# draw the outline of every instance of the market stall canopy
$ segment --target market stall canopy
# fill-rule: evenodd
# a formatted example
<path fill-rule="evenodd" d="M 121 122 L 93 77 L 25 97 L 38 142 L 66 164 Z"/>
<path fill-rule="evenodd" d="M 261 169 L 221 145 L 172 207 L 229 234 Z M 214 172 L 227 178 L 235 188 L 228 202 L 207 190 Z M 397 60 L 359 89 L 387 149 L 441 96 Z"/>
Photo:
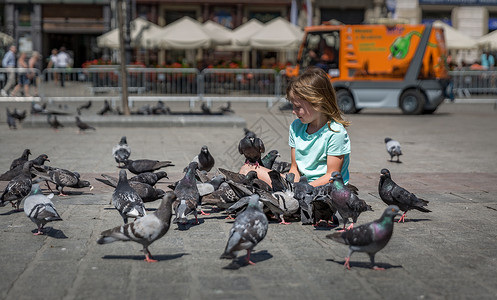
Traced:
<path fill-rule="evenodd" d="M 203 24 L 204 31 L 209 35 L 211 39 L 211 43 L 214 45 L 227 45 L 231 43 L 233 31 L 222 25 L 216 22 L 209 20 L 204 23 Z"/>
<path fill-rule="evenodd" d="M 8 45 L 13 43 L 14 41 L 13 37 L 10 36 L 2 32 L 0 32 L 0 43 L 3 45 Z"/>
<path fill-rule="evenodd" d="M 130 26 L 131 42 L 131 47 L 146 47 L 145 38 L 149 36 L 163 28 L 159 26 L 142 18 L 137 18 L 131 22 Z M 111 48 L 115 49 L 119 48 L 119 30 L 116 28 L 98 37 L 97 38 L 97 45 L 102 48 Z"/>
<path fill-rule="evenodd" d="M 447 49 L 472 49 L 477 48 L 476 40 L 468 36 L 445 23 L 437 20 L 433 24 L 434 27 L 439 27 L 443 28 L 444 32 Z"/>
<path fill-rule="evenodd" d="M 164 49 L 189 49 L 208 48 L 211 44 L 211 38 L 204 29 L 201 23 L 187 16 L 186 16 L 164 27 L 159 31 L 147 38 L 146 43 L 151 45 L 153 47 Z"/>
<path fill-rule="evenodd" d="M 303 33 L 300 28 L 292 24 L 284 18 L 279 17 L 265 24 L 263 28 L 249 38 L 251 47 L 259 49 L 269 49 L 290 50 L 298 48 L 302 41 Z"/>
<path fill-rule="evenodd" d="M 248 46 L 250 43 L 250 38 L 264 27 L 264 24 L 256 19 L 251 19 L 251 20 L 241 25 L 233 30 L 232 41 L 232 46 Z"/>
<path fill-rule="evenodd" d="M 493 31 L 477 39 L 477 43 L 479 46 L 488 48 L 493 49 L 497 49 L 497 31 Z"/>

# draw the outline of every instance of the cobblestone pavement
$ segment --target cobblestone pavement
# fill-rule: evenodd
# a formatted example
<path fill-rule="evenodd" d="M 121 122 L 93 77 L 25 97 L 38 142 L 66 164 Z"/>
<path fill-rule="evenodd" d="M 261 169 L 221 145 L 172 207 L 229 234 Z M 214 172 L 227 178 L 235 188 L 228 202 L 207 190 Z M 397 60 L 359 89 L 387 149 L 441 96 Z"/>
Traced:
<path fill-rule="evenodd" d="M 54 202 L 64 221 L 49 224 L 50 231 L 44 236 L 32 236 L 35 226 L 22 212 L 16 213 L 8 206 L 0 208 L 0 299 L 155 299 L 318 299 L 343 298 L 354 299 L 495 299 L 497 295 L 495 272 L 497 265 L 496 231 L 497 219 L 497 112 L 492 104 L 444 104 L 434 115 L 404 116 L 397 110 L 365 110 L 359 114 L 347 116 L 352 122 L 349 132 L 352 141 L 351 182 L 359 187 L 361 195 L 375 210 L 361 215 L 358 224 L 377 219 L 385 207 L 377 192 L 380 168 L 389 168 L 395 181 L 430 202 L 431 213 L 409 212 L 405 224 L 396 224 L 391 242 L 376 255 L 376 262 L 388 270 L 376 272 L 368 268 L 369 259 L 363 252 L 352 255 L 351 270 L 344 269 L 343 264 L 348 248 L 325 238 L 333 229 L 316 228 L 295 222 L 286 226 L 271 222 L 267 237 L 257 247 L 252 257 L 257 265 L 224 270 L 230 261 L 218 259 L 225 246 L 232 223 L 222 211 L 200 217 L 200 224 L 179 231 L 175 226 L 149 249 L 160 262 L 152 264 L 144 263 L 140 245 L 133 243 L 96 244 L 100 232 L 120 224 L 122 220 L 109 202 L 113 190 L 93 180 L 103 173 L 117 176 L 118 170 L 111 154 L 112 147 L 125 134 L 132 149 L 132 158 L 172 159 L 176 166 L 167 168 L 170 179 L 157 185 L 162 188 L 181 177 L 183 169 L 205 143 L 216 158 L 216 166 L 236 170 L 243 163 L 235 147 L 244 133 L 240 127 L 188 127 L 142 128 L 98 127 L 95 133 L 76 134 L 76 126 L 67 126 L 58 132 L 45 128 L 28 128 L 21 125 L 17 131 L 6 129 L 5 114 L 0 114 L 0 172 L 7 170 L 12 160 L 20 155 L 25 148 L 30 148 L 34 156 L 45 152 L 50 158 L 50 165 L 78 171 L 96 186 L 93 191 L 68 189 L 71 195 L 66 197 L 54 196 Z M 280 112 L 277 105 L 269 109 L 263 104 L 233 103 L 236 115 L 245 119 L 248 127 L 263 137 L 267 149 L 279 149 L 282 160 L 288 160 L 288 125 L 293 119 L 288 111 Z M 382 140 L 387 136 L 400 140 L 404 153 L 399 164 L 390 162 Z M 0 108 L 27 108 L 30 104 L 0 103 Z M 95 103 L 92 110 L 83 112 L 82 118 L 90 118 L 102 103 Z M 156 201 L 146 206 L 151 212 L 160 204 Z M 175 103 L 174 109 L 185 110 L 181 103 Z M 68 106 L 67 111 L 73 112 L 76 103 Z M 239 252 L 240 263 L 245 253 Z M 2 190 L 8 182 L 0 182 Z"/>

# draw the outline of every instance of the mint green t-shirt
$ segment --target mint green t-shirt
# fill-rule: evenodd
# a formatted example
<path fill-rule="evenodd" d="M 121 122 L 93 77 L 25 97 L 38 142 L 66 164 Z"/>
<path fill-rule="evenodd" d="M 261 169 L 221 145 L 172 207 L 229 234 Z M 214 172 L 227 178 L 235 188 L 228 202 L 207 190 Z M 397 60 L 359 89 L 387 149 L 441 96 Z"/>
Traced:
<path fill-rule="evenodd" d="M 330 125 L 334 131 L 331 131 L 326 124 L 316 132 L 310 135 L 306 131 L 309 124 L 303 124 L 299 119 L 295 119 L 291 125 L 289 131 L 289 146 L 295 149 L 295 156 L 297 165 L 300 172 L 308 178 L 309 182 L 313 181 L 324 175 L 327 170 L 327 155 L 338 156 L 344 155 L 344 158 L 341 172 L 345 185 L 349 180 L 349 173 L 348 169 L 349 163 L 349 157 L 351 149 L 349 136 L 346 130 L 342 124 L 332 121 Z"/>

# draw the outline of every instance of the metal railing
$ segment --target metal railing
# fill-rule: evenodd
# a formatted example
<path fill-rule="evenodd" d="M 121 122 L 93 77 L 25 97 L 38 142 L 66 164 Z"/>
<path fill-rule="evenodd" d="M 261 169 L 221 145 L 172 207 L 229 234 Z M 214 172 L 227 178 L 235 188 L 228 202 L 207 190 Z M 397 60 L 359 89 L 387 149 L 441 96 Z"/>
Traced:
<path fill-rule="evenodd" d="M 194 68 L 148 68 L 133 66 L 128 66 L 128 88 L 130 106 L 135 101 L 189 101 L 192 108 L 197 101 L 205 101 L 209 105 L 214 101 L 241 101 L 266 102 L 268 106 L 284 97 L 288 81 L 284 70 L 278 71 L 271 69 L 205 69 L 201 71 Z M 16 83 L 20 80 L 20 75 L 29 73 L 34 74 L 29 83 L 29 95 L 39 94 L 39 98 L 33 100 L 23 97 L 15 100 L 34 101 L 40 100 L 51 101 L 65 101 L 110 100 L 114 103 L 120 100 L 121 88 L 119 66 L 93 66 L 88 68 L 60 68 L 46 69 L 41 72 L 37 69 L 7 68 L 0 68 L 0 88 L 4 88 L 9 76 L 15 75 Z M 459 97 L 469 97 L 473 95 L 497 95 L 497 71 L 452 71 L 453 92 Z M 24 88 L 17 88 L 17 95 L 25 93 Z"/>

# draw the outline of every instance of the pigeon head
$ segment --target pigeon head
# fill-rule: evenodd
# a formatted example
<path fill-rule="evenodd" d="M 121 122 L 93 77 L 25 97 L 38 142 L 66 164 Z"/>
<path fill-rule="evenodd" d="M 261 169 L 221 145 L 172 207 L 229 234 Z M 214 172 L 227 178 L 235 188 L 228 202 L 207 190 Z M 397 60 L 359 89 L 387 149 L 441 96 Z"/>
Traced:
<path fill-rule="evenodd" d="M 254 180 L 252 179 L 258 178 L 257 172 L 252 170 L 253 171 L 249 171 L 245 176 L 245 178 L 249 180 Z"/>
<path fill-rule="evenodd" d="M 385 144 L 386 143 L 392 140 L 391 138 L 387 137 L 384 139 Z"/>
<path fill-rule="evenodd" d="M 41 188 L 40 188 L 39 184 L 32 184 L 30 195 L 32 195 L 41 194 L 42 192 Z"/>
<path fill-rule="evenodd" d="M 190 162 L 188 168 L 194 170 L 198 169 L 198 163 L 196 162 Z"/>
<path fill-rule="evenodd" d="M 127 141 L 126 136 L 123 136 L 120 141 L 119 144 L 119 145 L 123 145 L 127 144 Z"/>
<path fill-rule="evenodd" d="M 257 210 L 261 210 L 259 203 L 260 196 L 258 194 L 254 194 L 250 196 L 248 197 L 250 197 L 248 205 L 248 208 L 256 209 Z"/>
<path fill-rule="evenodd" d="M 167 176 L 167 172 L 163 171 L 160 171 L 155 173 L 158 179 L 164 178 L 168 178 L 169 180 L 168 174 Z"/>
<path fill-rule="evenodd" d="M 401 214 L 399 211 L 399 207 L 395 205 L 389 205 L 385 210 L 381 218 L 388 218 L 393 220 L 394 217 Z"/>
<path fill-rule="evenodd" d="M 125 170 L 120 170 L 119 175 L 119 181 L 126 179 L 127 179 L 127 175 Z"/>
<path fill-rule="evenodd" d="M 268 156 L 269 155 L 272 157 L 276 156 L 276 157 L 280 156 L 278 150 L 270 150 L 272 151 L 268 152 Z"/>
<path fill-rule="evenodd" d="M 28 157 L 28 155 L 32 154 L 30 150 L 31 149 L 25 149 L 23 153 L 23 156 Z"/>
<path fill-rule="evenodd" d="M 208 149 L 208 148 L 205 144 L 203 147 L 202 145 L 201 152 L 202 152 L 206 154 L 209 152 Z"/>
<path fill-rule="evenodd" d="M 386 177 L 389 178 L 391 177 L 390 172 L 389 170 L 384 168 L 384 170 L 383 168 L 380 172 L 380 176 L 382 177 Z"/>
<path fill-rule="evenodd" d="M 332 174 L 331 179 L 330 177 L 330 181 L 332 180 L 334 181 L 338 179 L 342 179 L 342 176 L 340 172 L 336 171 L 335 170 Z"/>

